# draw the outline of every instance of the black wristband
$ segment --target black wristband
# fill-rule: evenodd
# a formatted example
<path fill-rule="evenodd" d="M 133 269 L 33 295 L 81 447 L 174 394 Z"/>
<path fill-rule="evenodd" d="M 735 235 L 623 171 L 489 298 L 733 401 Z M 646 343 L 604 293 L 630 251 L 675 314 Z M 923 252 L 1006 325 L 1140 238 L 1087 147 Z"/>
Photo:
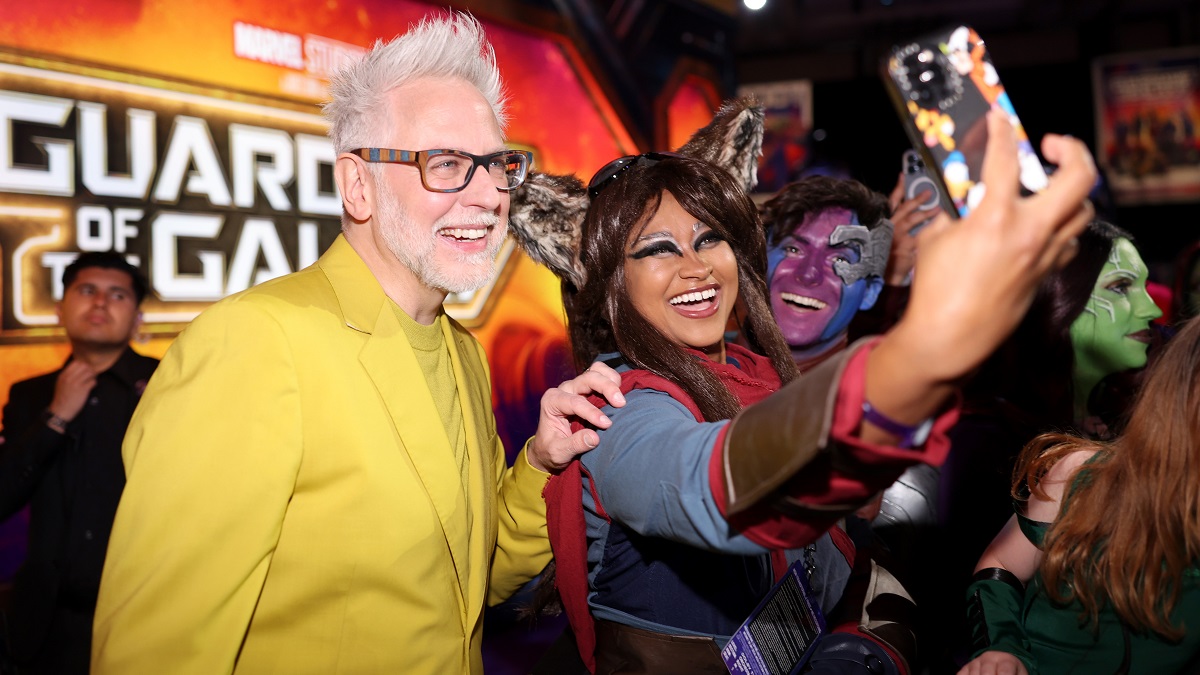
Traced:
<path fill-rule="evenodd" d="M 48 409 L 43 412 L 42 419 L 43 423 L 52 430 L 63 435 L 67 434 L 69 422 Z"/>

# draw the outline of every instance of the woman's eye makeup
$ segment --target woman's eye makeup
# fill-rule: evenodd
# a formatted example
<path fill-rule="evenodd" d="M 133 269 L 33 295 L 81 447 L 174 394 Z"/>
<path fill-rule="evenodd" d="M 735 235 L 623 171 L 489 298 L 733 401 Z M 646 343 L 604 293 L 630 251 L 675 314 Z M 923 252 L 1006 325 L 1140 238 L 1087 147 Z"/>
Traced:
<path fill-rule="evenodd" d="M 651 241 L 644 246 L 629 254 L 630 258 L 636 260 L 654 256 L 665 255 L 683 256 L 683 253 L 679 245 L 673 238 L 669 239 L 664 238 Z M 714 230 L 709 229 L 697 236 L 691 245 L 696 250 L 706 249 L 725 241 L 724 237 Z"/>
<path fill-rule="evenodd" d="M 1105 289 L 1120 295 L 1127 295 L 1130 289 L 1133 285 L 1133 279 L 1126 277 L 1121 277 L 1111 281 L 1105 285 Z"/>
<path fill-rule="evenodd" d="M 659 241 L 647 245 L 633 252 L 630 256 L 632 259 L 637 260 L 662 254 L 681 255 L 681 251 L 675 243 L 670 241 Z"/>
<path fill-rule="evenodd" d="M 700 248 L 717 244 L 725 240 L 720 234 L 713 230 L 709 230 L 701 235 L 696 242 L 696 247 Z"/>

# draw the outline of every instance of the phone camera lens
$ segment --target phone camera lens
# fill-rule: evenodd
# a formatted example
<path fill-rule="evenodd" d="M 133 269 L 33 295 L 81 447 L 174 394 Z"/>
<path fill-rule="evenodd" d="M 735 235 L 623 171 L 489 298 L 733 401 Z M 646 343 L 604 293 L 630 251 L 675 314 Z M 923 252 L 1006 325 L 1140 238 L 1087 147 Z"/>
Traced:
<path fill-rule="evenodd" d="M 921 49 L 908 52 L 903 58 L 903 67 L 913 75 L 909 80 L 908 97 L 923 108 L 944 108 L 956 100 L 961 91 L 961 82 L 949 80 L 958 78 L 957 73 L 951 68 L 944 54 L 930 49 Z"/>

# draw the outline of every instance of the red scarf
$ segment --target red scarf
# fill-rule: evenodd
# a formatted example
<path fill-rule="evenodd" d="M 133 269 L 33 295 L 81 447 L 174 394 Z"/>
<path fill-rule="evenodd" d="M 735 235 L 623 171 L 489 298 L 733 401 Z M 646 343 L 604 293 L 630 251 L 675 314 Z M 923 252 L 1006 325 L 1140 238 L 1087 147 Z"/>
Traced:
<path fill-rule="evenodd" d="M 556 563 L 556 584 L 582 658 L 590 673 L 595 671 L 595 637 L 594 624 L 587 601 L 589 591 L 585 516 L 582 506 L 582 476 L 586 470 L 577 459 L 559 474 L 551 477 L 542 494 L 547 504 L 548 533 Z M 727 361 L 736 362 L 741 366 L 716 363 L 695 352 L 699 359 L 727 388 L 744 407 L 760 401 L 781 386 L 781 382 L 769 359 L 734 344 L 727 344 Z M 677 384 L 643 369 L 622 373 L 621 391 L 626 394 L 635 389 L 652 389 L 666 393 L 686 407 L 698 421 L 705 421 L 694 402 Z M 599 515 L 609 520 L 602 506 L 593 481 L 589 474 L 589 485 Z M 605 402 L 593 396 L 591 402 L 599 407 Z"/>

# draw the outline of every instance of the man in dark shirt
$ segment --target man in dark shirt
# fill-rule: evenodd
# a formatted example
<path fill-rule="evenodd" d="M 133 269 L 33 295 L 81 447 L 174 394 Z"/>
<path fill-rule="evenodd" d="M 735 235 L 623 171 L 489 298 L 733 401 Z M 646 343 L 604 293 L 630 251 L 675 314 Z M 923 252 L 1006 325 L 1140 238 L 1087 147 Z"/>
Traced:
<path fill-rule="evenodd" d="M 130 418 L 158 361 L 135 353 L 128 345 L 140 324 L 139 307 L 147 289 L 140 271 L 115 252 L 88 252 L 65 269 L 58 315 L 73 352 L 60 370 L 13 384 L 3 411 L 3 427 L 0 431 L 0 519 L 10 517 L 29 503 L 30 516 L 27 558 L 16 576 L 5 622 L 10 656 L 23 673 L 88 673 L 92 619 L 111 526 L 125 481 L 120 447 Z"/>

